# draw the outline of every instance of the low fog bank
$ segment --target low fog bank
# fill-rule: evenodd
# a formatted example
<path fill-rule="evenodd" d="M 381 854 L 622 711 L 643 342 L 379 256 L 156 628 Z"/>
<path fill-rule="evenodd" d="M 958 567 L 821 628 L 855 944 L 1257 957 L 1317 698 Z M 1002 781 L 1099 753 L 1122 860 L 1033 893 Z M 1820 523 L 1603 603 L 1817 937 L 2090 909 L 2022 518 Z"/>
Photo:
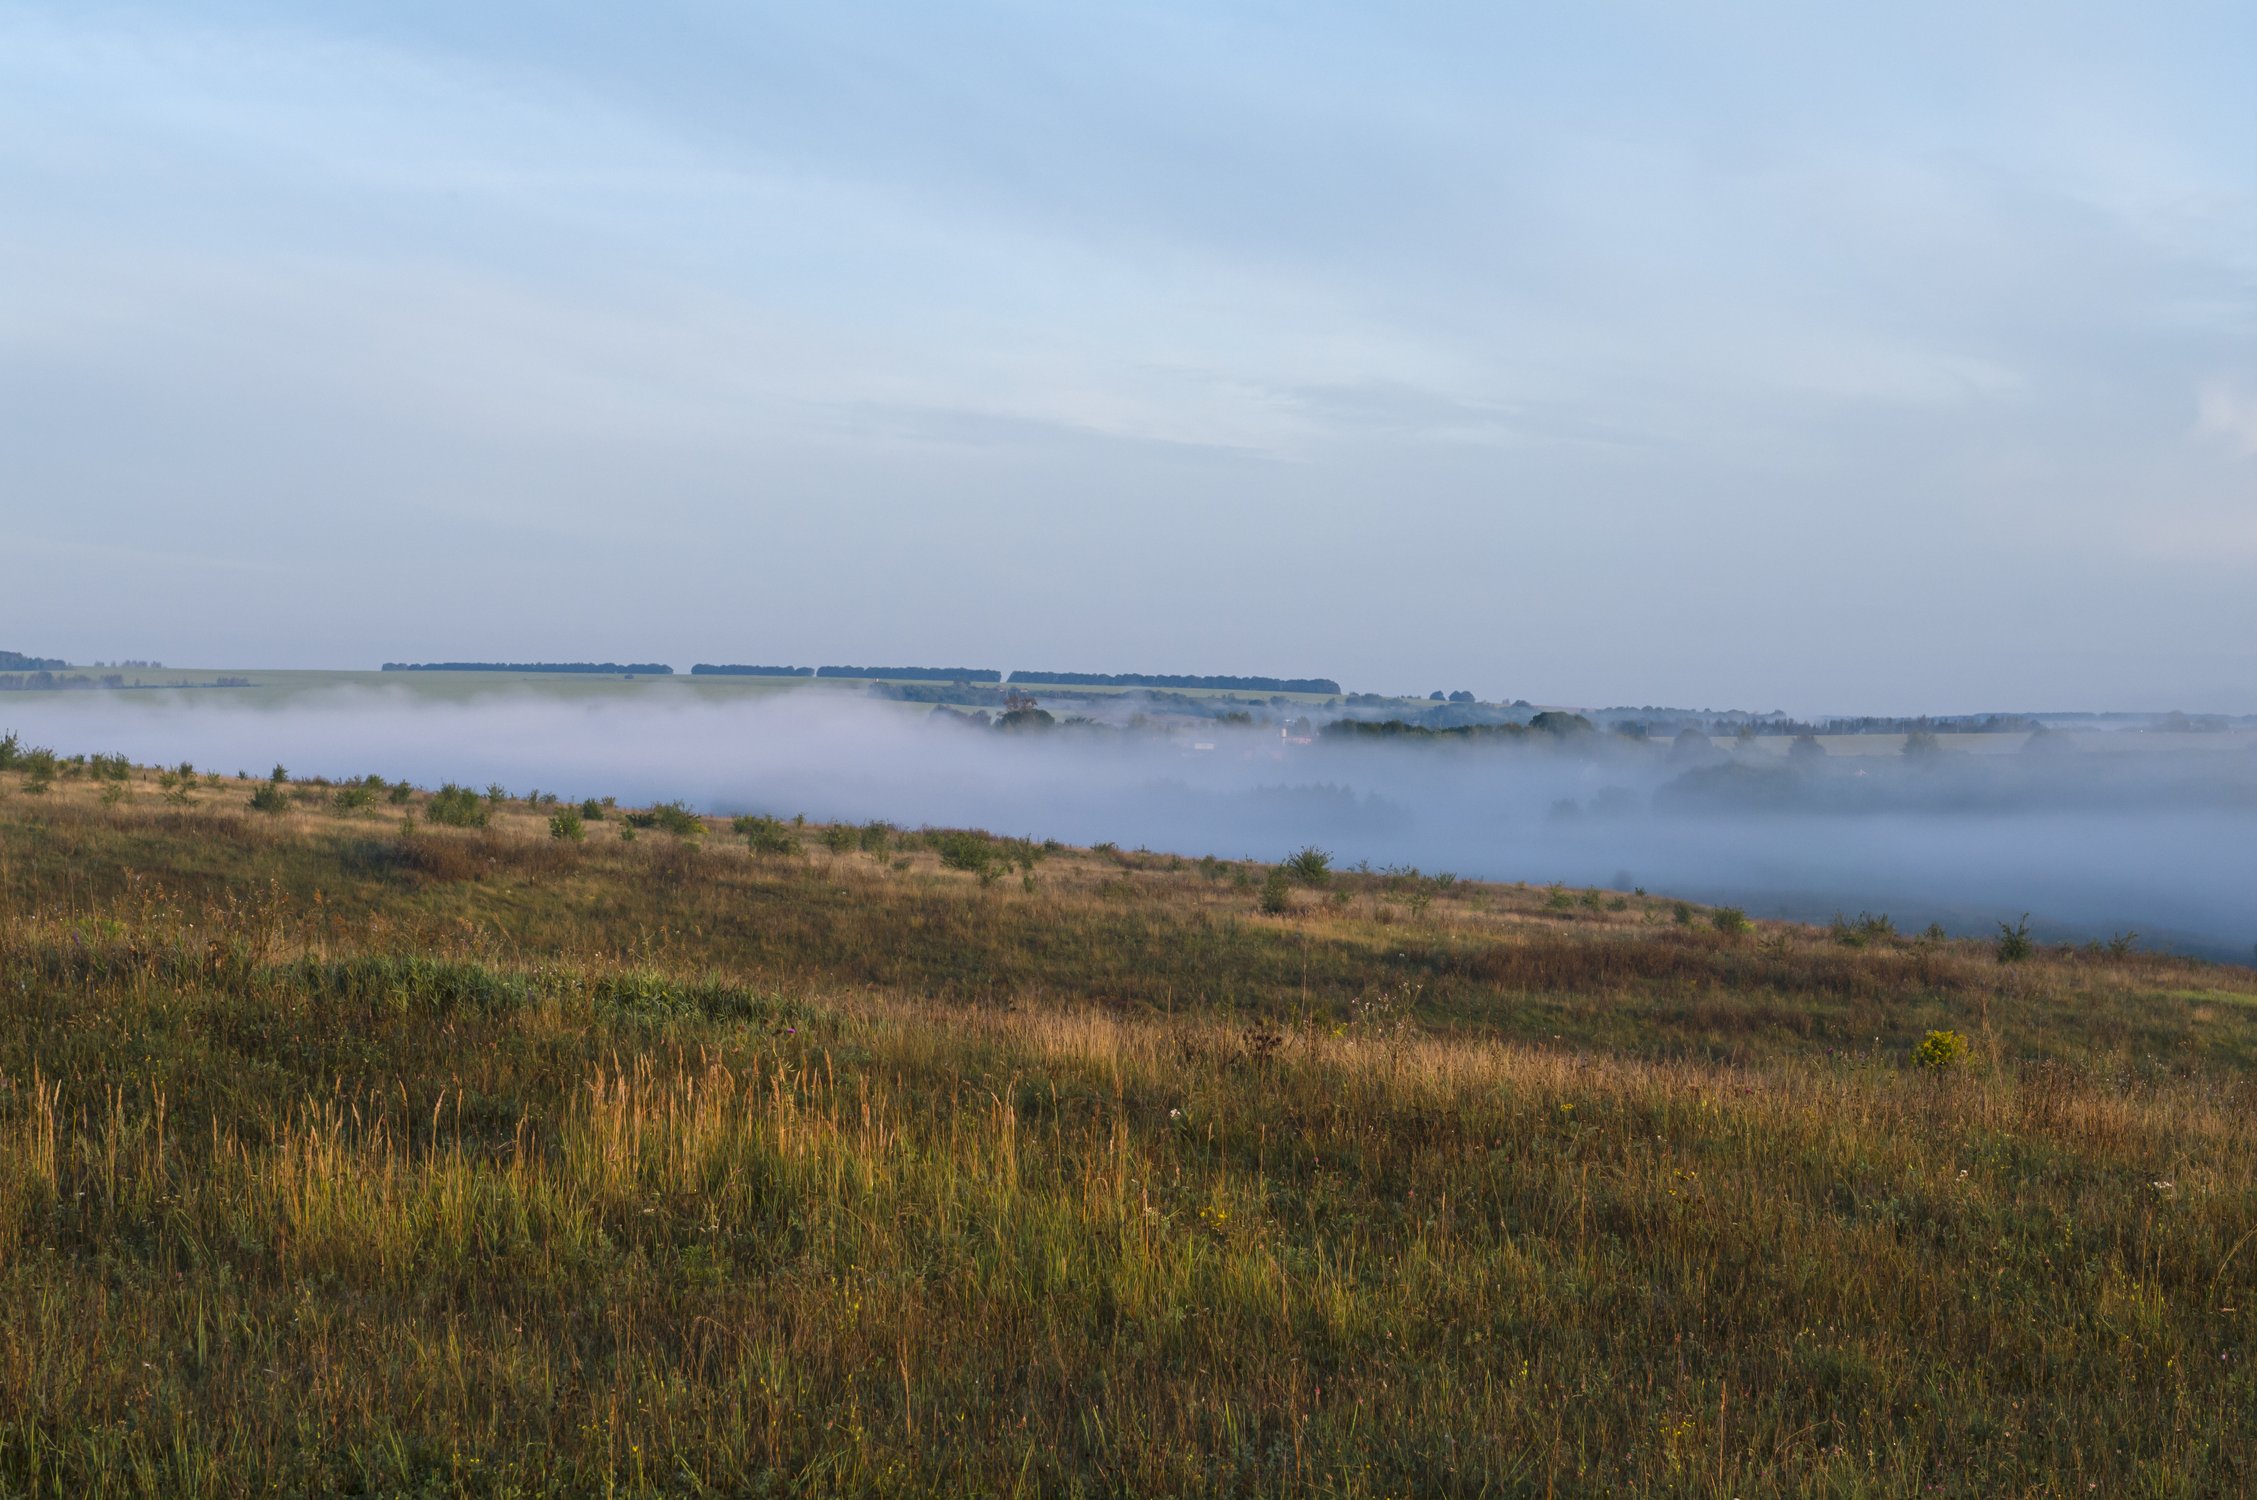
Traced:
<path fill-rule="evenodd" d="M 2257 751 L 2090 752 L 2055 745 L 2007 755 L 1805 758 L 1574 737 L 1531 744 L 1290 742 L 1273 729 L 1202 728 L 1193 735 L 1070 727 L 1014 734 L 929 718 L 915 706 L 817 693 L 677 704 L 526 696 L 437 703 L 400 693 L 356 690 L 263 708 L 169 695 L 58 695 L 0 705 L 0 727 L 64 753 L 125 753 L 137 761 L 263 772 L 279 760 L 296 776 L 383 776 L 645 802 L 680 799 L 704 810 L 978 827 L 1063 840 L 1273 860 L 1308 842 L 1328 848 L 1341 865 L 1406 866 L 1495 880 L 1632 886 L 1804 920 L 1884 910 L 1904 925 L 1982 932 L 2027 910 L 2041 935 L 2082 939 L 2136 928 L 2149 943 L 2248 963 L 2257 943 Z"/>

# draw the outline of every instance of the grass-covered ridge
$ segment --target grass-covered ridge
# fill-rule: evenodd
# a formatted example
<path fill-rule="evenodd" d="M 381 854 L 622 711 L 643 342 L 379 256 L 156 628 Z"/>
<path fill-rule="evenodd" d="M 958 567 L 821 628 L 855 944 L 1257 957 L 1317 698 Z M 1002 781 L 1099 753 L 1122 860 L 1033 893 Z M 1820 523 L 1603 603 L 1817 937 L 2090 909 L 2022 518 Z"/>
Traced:
<path fill-rule="evenodd" d="M 1265 869 L 981 838 L 585 810 L 575 839 L 554 807 L 482 798 L 483 824 L 434 826 L 429 796 L 290 785 L 251 808 L 252 784 L 56 769 L 39 792 L 10 771 L 0 803 L 0 1492 L 1275 1494 L 2227 1494 L 2249 1489 L 2257 1423 L 2248 1318 L 2257 1287 L 2257 1171 L 2248 1148 L 2257 975 L 2164 958 L 1908 939 L 1871 920 L 1822 929 L 1753 924 L 1654 898 L 1292 868 L 1276 915 Z M 1958 1059 L 1915 1060 L 1932 1031 L 1966 1039 Z"/>

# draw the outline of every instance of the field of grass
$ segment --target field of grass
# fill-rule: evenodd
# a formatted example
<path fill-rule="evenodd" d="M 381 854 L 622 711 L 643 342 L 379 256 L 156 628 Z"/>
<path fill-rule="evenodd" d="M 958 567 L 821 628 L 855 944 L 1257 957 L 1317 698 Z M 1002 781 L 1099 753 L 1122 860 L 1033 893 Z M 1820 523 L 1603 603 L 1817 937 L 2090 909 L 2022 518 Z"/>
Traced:
<path fill-rule="evenodd" d="M 246 782 L 163 786 L 139 769 L 119 781 L 0 773 L 0 1493 L 535 1495 L 2235 1495 L 2256 1489 L 2257 973 L 2177 959 L 2044 948 L 2009 964 L 1990 945 L 1757 922 L 1639 896 L 1338 872 L 1263 899 L 1263 868 L 943 835 L 606 815 L 552 838 L 553 808 L 494 801 L 479 828 L 435 825 L 429 798 L 287 786 L 254 811 Z M 1935 1030 L 1967 1043 L 1946 1066 L 1916 1060 Z"/>

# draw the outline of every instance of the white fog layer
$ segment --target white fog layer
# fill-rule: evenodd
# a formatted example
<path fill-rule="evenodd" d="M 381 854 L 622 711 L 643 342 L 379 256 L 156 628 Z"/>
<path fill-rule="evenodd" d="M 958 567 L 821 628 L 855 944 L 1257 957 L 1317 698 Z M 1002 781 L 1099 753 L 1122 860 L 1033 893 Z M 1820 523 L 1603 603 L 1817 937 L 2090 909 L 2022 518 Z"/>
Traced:
<path fill-rule="evenodd" d="M 2148 750 L 2078 746 L 1988 754 L 1783 758 L 1776 747 L 1700 752 L 1597 735 L 1555 743 L 1287 741 L 1277 729 L 1211 728 L 1183 734 L 1074 725 L 1019 735 L 928 718 L 919 707 L 819 692 L 683 704 L 497 696 L 440 704 L 389 692 L 351 691 L 258 708 L 175 694 L 26 694 L 0 706 L 0 728 L 65 753 L 124 753 L 137 761 L 262 774 L 279 761 L 296 777 L 365 775 L 644 803 L 680 799 L 701 810 L 942 826 L 1272 861 L 1314 842 L 1343 865 L 1410 866 L 1480 879 L 1630 887 L 1815 921 L 1865 910 L 1972 934 L 2030 912 L 2035 933 L 2079 940 L 2137 929 L 2144 943 L 2248 962 L 2257 943 L 2257 751 L 2242 736 Z"/>

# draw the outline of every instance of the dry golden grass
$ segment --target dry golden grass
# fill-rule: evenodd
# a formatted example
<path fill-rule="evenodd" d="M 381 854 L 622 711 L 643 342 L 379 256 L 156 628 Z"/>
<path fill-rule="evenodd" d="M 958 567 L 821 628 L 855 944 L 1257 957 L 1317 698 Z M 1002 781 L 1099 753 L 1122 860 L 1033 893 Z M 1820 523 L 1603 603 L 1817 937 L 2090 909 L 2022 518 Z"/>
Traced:
<path fill-rule="evenodd" d="M 1657 900 L 1561 909 L 1547 892 L 1342 877 L 1349 900 L 1267 918 L 1232 870 L 1062 849 L 985 883 L 923 846 L 755 857 L 716 827 L 694 842 L 597 822 L 581 846 L 548 839 L 546 813 L 500 808 L 484 830 L 400 829 L 399 811 L 250 813 L 234 783 L 171 806 L 143 778 L 117 803 L 69 778 L 0 803 L 0 1485 L 21 1493 L 722 1494 L 2232 1494 L 2250 1488 L 2257 1429 L 2247 1318 L 2257 1287 L 2257 1172 L 2248 1149 L 2257 976 L 2170 959 L 2058 954 L 2002 966 L 1978 943 L 1841 945 L 1808 928 L 1725 935 Z M 1935 1025 L 1974 1039 L 1964 1066 L 1918 1070 L 1910 1050 Z"/>

